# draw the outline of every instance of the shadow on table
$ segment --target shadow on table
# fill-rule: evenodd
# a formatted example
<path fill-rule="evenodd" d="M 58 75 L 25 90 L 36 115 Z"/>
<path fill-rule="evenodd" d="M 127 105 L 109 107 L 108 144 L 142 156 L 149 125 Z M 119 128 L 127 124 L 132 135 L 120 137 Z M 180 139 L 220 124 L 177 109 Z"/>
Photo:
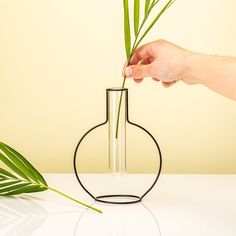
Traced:
<path fill-rule="evenodd" d="M 81 236 L 94 235 L 95 231 L 97 235 L 110 236 L 117 235 L 115 236 L 137 235 L 162 236 L 161 228 L 157 218 L 148 206 L 141 202 L 136 204 L 126 205 L 120 205 L 102 204 L 103 208 L 104 216 L 108 211 L 108 215 L 98 220 L 92 218 L 96 217 L 96 215 L 86 214 L 89 210 L 87 209 L 81 214 L 77 221 L 74 232 L 74 236 Z M 93 222 L 93 226 L 91 228 L 91 222 Z M 92 205 L 96 203 L 93 201 Z"/>
<path fill-rule="evenodd" d="M 115 235 L 119 236 L 132 235 L 150 235 L 161 236 L 161 229 L 157 218 L 153 212 L 143 203 L 128 205 L 118 205 L 102 204 L 103 215 L 91 212 L 88 208 L 81 212 L 81 209 L 72 211 L 67 209 L 66 211 L 49 212 L 42 206 L 38 204 L 35 200 L 41 200 L 37 198 L 26 196 L 20 197 L 1 197 L 0 206 L 0 236 L 30 236 L 46 221 L 49 216 L 58 215 L 63 215 L 64 218 L 66 214 L 75 213 L 74 219 L 79 213 L 79 217 L 75 225 L 71 225 L 74 230 L 74 236 L 88 236 L 93 235 L 96 231 L 96 235 L 111 236 Z M 93 227 L 91 227 L 91 222 L 93 222 Z M 95 205 L 94 201 L 91 205 Z"/>
<path fill-rule="evenodd" d="M 40 227 L 46 219 L 48 215 L 48 213 L 45 208 L 42 207 L 33 201 L 24 197 L 17 197 L 17 202 L 15 197 L 9 197 L 1 197 L 0 206 L 0 222 L 1 236 L 17 236 L 22 235 L 27 236 L 31 235 L 34 231 Z"/>
<path fill-rule="evenodd" d="M 60 215 L 63 217 L 68 214 L 75 214 L 76 218 L 78 214 L 80 215 L 85 213 L 80 209 L 74 208 L 75 210 L 68 209 L 67 207 L 63 210 L 55 210 L 48 212 L 45 207 L 37 203 L 38 200 L 42 202 L 46 200 L 37 197 L 25 195 L 26 196 L 20 196 L 14 197 L 10 196 L 4 197 L 1 196 L 0 201 L 0 236 L 30 236 L 46 221 L 48 217 L 52 217 Z M 60 203 L 60 206 L 64 204 Z"/>

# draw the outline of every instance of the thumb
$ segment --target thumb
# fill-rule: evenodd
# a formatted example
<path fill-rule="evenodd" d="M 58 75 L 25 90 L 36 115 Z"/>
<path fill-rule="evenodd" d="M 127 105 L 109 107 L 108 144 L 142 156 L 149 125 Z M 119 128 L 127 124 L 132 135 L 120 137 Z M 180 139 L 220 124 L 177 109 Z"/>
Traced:
<path fill-rule="evenodd" d="M 126 77 L 139 78 L 150 77 L 154 77 L 156 76 L 155 71 L 154 64 L 152 63 L 150 64 L 145 65 L 139 64 L 141 65 L 136 65 L 128 66 L 125 70 L 125 75 Z"/>

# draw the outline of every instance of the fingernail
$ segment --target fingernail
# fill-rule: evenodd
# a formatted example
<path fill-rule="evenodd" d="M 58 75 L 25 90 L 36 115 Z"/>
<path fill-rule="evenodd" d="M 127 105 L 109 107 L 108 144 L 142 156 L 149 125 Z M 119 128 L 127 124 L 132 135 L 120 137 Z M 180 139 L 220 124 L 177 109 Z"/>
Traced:
<path fill-rule="evenodd" d="M 125 76 L 127 77 L 131 77 L 132 75 L 132 68 L 128 67 L 125 69 Z"/>

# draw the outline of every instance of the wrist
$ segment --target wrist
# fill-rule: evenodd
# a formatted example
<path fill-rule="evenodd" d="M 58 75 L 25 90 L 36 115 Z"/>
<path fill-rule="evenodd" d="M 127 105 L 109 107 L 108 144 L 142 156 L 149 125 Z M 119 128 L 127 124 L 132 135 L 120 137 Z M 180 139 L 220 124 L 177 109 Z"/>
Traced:
<path fill-rule="evenodd" d="M 186 51 L 184 57 L 183 62 L 182 81 L 190 85 L 202 84 L 202 77 L 199 70 L 201 68 L 203 69 L 205 62 L 204 64 L 205 58 L 204 60 L 204 55 L 196 53 L 190 51 Z"/>

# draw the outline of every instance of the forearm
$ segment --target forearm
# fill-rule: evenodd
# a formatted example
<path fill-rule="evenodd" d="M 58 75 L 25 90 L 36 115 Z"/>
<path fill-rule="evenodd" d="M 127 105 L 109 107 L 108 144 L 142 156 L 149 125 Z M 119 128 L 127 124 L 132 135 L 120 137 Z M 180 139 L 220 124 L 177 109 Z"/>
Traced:
<path fill-rule="evenodd" d="M 183 73 L 183 80 L 187 83 L 196 83 L 201 84 L 209 88 L 214 91 L 234 100 L 236 100 L 236 58 L 225 57 L 217 56 L 211 56 L 200 54 L 194 53 L 190 53 L 186 58 L 185 63 L 185 69 Z"/>

